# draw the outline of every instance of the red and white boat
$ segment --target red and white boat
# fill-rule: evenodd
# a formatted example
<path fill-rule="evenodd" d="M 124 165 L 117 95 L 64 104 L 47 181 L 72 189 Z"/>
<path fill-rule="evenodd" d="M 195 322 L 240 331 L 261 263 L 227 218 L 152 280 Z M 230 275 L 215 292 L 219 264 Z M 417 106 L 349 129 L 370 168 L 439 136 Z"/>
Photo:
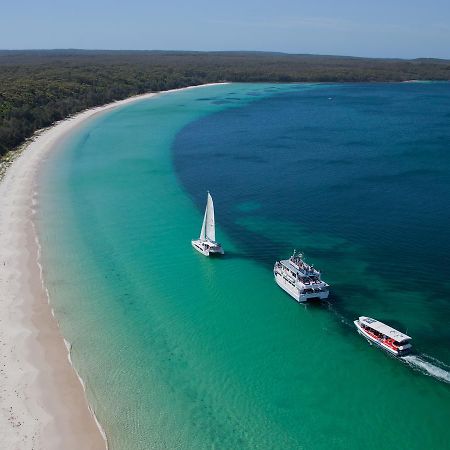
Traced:
<path fill-rule="evenodd" d="M 403 356 L 410 353 L 412 347 L 410 343 L 412 338 L 385 324 L 372 318 L 361 316 L 354 323 L 359 333 L 363 336 L 370 342 L 397 356 Z"/>

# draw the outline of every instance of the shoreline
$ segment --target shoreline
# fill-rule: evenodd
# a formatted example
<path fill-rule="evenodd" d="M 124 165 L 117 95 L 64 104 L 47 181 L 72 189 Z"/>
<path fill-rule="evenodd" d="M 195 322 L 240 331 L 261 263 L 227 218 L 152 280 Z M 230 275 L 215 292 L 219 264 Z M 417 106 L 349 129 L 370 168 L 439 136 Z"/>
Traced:
<path fill-rule="evenodd" d="M 49 154 L 54 151 L 62 139 L 87 120 L 109 110 L 165 93 L 226 83 L 213 83 L 165 91 L 147 93 L 86 110 L 56 123 L 50 127 L 39 130 L 23 146 L 8 164 L 4 175 L 0 180 L 0 246 L 2 250 L 0 261 L 0 362 L 0 428 L 2 432 L 2 444 L 9 449 L 37 449 L 54 450 L 103 449 L 108 448 L 107 437 L 87 398 L 84 382 L 72 364 L 70 351 L 72 345 L 65 340 L 54 313 L 45 283 L 41 261 L 41 248 L 34 220 L 38 206 L 37 183 L 40 168 Z"/>

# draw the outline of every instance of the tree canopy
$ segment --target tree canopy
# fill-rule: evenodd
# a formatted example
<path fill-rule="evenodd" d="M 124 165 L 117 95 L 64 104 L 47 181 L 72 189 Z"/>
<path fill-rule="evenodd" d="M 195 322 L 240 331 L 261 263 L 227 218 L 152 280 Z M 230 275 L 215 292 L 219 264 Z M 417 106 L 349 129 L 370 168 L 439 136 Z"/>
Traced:
<path fill-rule="evenodd" d="M 423 80 L 450 80 L 450 61 L 434 59 L 403 60 L 397 59 L 379 59 L 256 52 L 175 52 L 153 51 L 94 51 L 72 50 L 34 51 L 6 51 L 0 51 L 0 156 L 18 146 L 36 130 L 84 109 L 122 99 L 133 95 L 219 81 L 245 82 L 356 82 Z"/>

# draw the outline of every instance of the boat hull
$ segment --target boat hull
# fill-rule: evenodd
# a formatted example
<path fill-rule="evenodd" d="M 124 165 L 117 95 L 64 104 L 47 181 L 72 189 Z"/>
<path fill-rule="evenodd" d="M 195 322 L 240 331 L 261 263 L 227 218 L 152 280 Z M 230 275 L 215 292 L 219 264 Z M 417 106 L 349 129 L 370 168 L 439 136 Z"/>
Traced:
<path fill-rule="evenodd" d="M 398 357 L 404 356 L 410 353 L 410 351 L 402 351 L 396 350 L 385 344 L 381 341 L 375 338 L 365 331 L 361 326 L 358 320 L 354 320 L 354 324 L 356 327 L 359 334 L 365 338 L 368 342 L 377 346 L 388 353 Z"/>
<path fill-rule="evenodd" d="M 274 275 L 275 280 L 279 287 L 280 287 L 298 302 L 301 303 L 306 302 L 309 300 L 323 300 L 328 298 L 329 292 L 325 291 L 318 292 L 305 294 L 306 293 L 300 293 L 298 289 L 294 286 L 287 282 L 279 273 L 275 272 Z"/>
<path fill-rule="evenodd" d="M 191 243 L 193 248 L 205 256 L 223 255 L 224 251 L 220 245 L 212 245 L 206 241 L 198 240 L 192 240 Z"/>

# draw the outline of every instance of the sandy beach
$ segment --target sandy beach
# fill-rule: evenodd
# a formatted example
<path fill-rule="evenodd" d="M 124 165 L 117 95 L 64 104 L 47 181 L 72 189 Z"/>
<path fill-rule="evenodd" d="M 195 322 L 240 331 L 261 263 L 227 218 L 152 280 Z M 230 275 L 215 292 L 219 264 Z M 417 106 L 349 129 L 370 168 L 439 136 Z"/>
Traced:
<path fill-rule="evenodd" d="M 87 401 L 82 383 L 70 362 L 70 353 L 52 311 L 51 302 L 46 291 L 39 260 L 40 248 L 33 222 L 37 202 L 36 177 L 47 156 L 68 133 L 85 121 L 98 114 L 134 101 L 150 98 L 158 94 L 149 93 L 84 111 L 37 133 L 7 170 L 6 174 L 0 182 L 0 416 L 0 449 L 11 450 L 33 449 L 38 450 L 102 449 L 107 448 L 107 440 Z"/>

